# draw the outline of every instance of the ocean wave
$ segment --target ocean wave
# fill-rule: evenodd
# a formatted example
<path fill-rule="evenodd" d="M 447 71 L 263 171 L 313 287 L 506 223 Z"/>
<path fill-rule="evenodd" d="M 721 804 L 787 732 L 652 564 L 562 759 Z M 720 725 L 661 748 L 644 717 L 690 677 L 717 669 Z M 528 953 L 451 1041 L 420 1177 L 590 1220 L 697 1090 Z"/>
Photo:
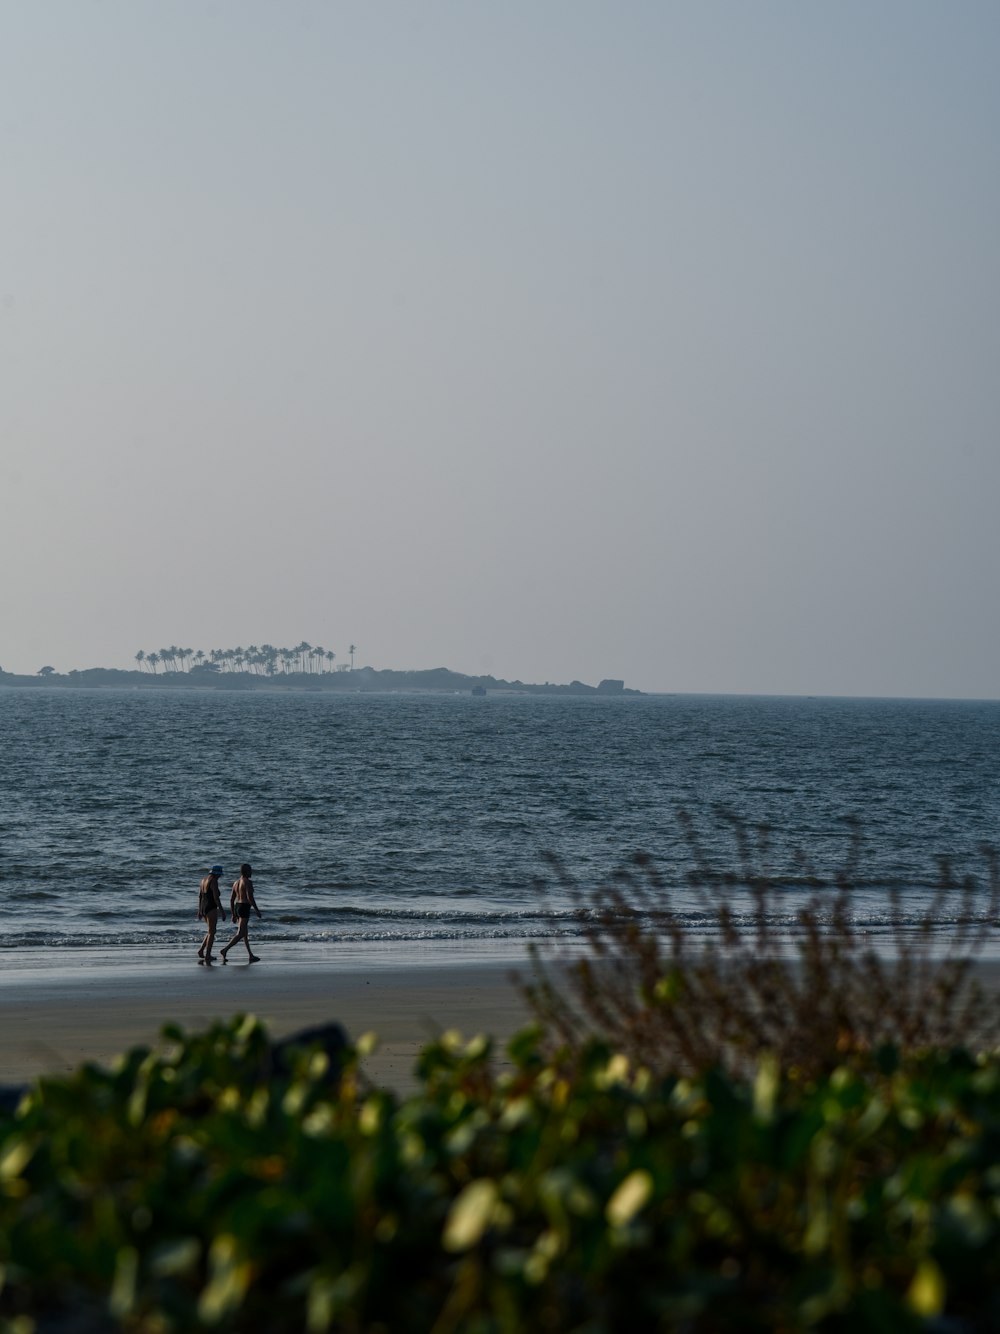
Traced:
<path fill-rule="evenodd" d="M 583 941 L 595 923 L 591 916 L 567 910 L 548 914 L 507 914 L 450 916 L 427 914 L 403 915 L 372 911 L 364 919 L 345 917 L 321 920 L 272 916 L 250 927 L 254 941 L 289 943 L 389 943 L 567 940 Z M 173 946 L 186 947 L 202 936 L 202 923 L 183 928 L 176 921 L 121 924 L 117 929 L 104 924 L 96 931 L 92 924 L 47 923 L 9 932 L 3 940 L 3 949 L 50 948 L 54 949 L 133 948 Z M 928 932 L 946 946 L 957 928 L 984 929 L 1000 943 L 1000 922 L 987 915 L 943 914 L 928 920 L 919 914 L 870 913 L 853 916 L 849 925 L 858 938 L 901 939 Z M 718 938 L 721 930 L 717 917 L 710 913 L 691 911 L 677 914 L 675 921 L 691 940 Z M 770 939 L 792 941 L 806 934 L 796 913 L 768 914 L 764 927 Z M 756 939 L 760 927 L 753 913 L 735 913 L 731 924 L 748 942 Z M 227 937 L 229 923 L 221 924 L 216 939 Z"/>

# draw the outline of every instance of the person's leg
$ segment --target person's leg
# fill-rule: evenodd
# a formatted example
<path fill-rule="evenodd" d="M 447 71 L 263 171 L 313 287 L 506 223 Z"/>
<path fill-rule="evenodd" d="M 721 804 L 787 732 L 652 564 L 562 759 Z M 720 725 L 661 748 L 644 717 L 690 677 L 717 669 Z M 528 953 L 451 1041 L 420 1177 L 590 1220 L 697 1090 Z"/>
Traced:
<path fill-rule="evenodd" d="M 248 918 L 240 917 L 237 933 L 220 952 L 225 963 L 227 952 L 242 939 L 246 941 L 248 922 Z M 249 944 L 247 941 L 247 948 L 249 953 Z"/>
<path fill-rule="evenodd" d="M 208 927 L 204 945 L 204 958 L 208 961 L 213 958 L 212 951 L 216 933 L 218 917 L 217 911 L 208 914 L 206 919 Z"/>
<path fill-rule="evenodd" d="M 247 951 L 249 963 L 259 961 L 257 956 L 253 953 L 249 939 L 249 917 L 245 917 L 241 923 L 241 935 Z"/>
<path fill-rule="evenodd" d="M 239 919 L 238 928 L 236 933 L 225 946 L 219 951 L 225 963 L 228 951 L 245 935 L 246 923 L 244 919 Z"/>

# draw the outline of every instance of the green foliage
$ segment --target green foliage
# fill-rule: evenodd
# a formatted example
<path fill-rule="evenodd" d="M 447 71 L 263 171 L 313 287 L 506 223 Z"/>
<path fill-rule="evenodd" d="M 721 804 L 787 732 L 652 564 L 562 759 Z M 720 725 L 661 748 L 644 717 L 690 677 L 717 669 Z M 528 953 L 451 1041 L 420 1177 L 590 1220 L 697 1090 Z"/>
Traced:
<path fill-rule="evenodd" d="M 690 1079 L 658 1078 L 598 1043 L 548 1061 L 538 1031 L 524 1031 L 509 1045 L 514 1069 L 495 1074 L 489 1041 L 447 1035 L 421 1053 L 421 1092 L 403 1101 L 364 1084 L 351 1060 L 337 1082 L 319 1051 L 299 1051 L 286 1075 L 267 1074 L 268 1037 L 256 1021 L 242 1018 L 195 1037 L 167 1029 L 163 1051 L 134 1050 L 109 1071 L 86 1065 L 68 1079 L 43 1080 L 0 1125 L 0 1330 L 50 1329 L 67 1312 L 89 1329 L 524 1334 L 547 1331 L 662 1331 L 929 1330 L 945 1315 L 964 1331 L 997 1328 L 1000 1305 L 1000 1063 L 955 1051 L 904 1057 L 887 1048 L 866 1064 L 804 1079 L 765 1056 L 746 1080 L 712 1070 Z"/>

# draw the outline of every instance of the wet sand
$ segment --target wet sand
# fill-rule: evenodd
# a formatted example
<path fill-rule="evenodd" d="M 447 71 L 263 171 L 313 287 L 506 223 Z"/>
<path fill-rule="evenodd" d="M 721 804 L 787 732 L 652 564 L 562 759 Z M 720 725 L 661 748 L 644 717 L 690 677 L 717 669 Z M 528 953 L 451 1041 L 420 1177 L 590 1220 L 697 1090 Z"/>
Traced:
<path fill-rule="evenodd" d="M 255 941 L 262 962 L 250 965 L 234 949 L 227 964 L 199 965 L 192 949 L 179 957 L 124 951 L 79 951 L 62 956 L 24 951 L 0 953 L 0 1085 L 21 1085 L 43 1074 L 65 1074 L 86 1060 L 106 1065 L 122 1052 L 138 1045 L 155 1046 L 165 1024 L 173 1022 L 195 1032 L 240 1013 L 258 1016 L 276 1038 L 332 1020 L 341 1024 L 353 1042 L 368 1032 L 378 1034 L 379 1046 L 363 1063 L 370 1080 L 405 1095 L 417 1085 L 412 1070 L 420 1048 L 443 1031 L 457 1028 L 467 1039 L 484 1032 L 498 1040 L 498 1064 L 504 1064 L 503 1043 L 530 1019 L 510 975 L 530 971 L 523 951 L 508 960 L 473 951 L 426 955 L 375 948 L 341 953 L 297 947 L 280 950 Z"/>

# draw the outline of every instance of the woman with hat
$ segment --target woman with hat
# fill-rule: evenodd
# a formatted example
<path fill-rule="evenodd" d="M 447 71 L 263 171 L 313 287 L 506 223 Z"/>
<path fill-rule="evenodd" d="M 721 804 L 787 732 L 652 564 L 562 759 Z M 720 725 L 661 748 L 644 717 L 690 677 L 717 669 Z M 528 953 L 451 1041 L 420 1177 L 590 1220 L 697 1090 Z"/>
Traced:
<path fill-rule="evenodd" d="M 214 957 L 212 953 L 219 911 L 225 921 L 226 913 L 222 908 L 219 887 L 219 876 L 223 871 L 223 866 L 215 864 L 201 882 L 199 892 L 198 918 L 206 922 L 207 932 L 198 951 L 199 959 L 203 962 L 211 962 Z"/>

